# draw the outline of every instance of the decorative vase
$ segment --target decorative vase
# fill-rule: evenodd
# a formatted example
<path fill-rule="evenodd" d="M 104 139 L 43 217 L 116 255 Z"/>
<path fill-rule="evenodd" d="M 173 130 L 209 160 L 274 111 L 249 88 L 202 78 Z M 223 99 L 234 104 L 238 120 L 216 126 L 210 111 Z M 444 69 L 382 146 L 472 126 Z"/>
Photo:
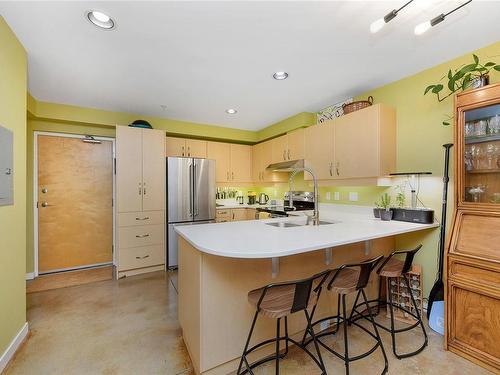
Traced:
<path fill-rule="evenodd" d="M 489 83 L 489 77 L 488 75 L 484 75 L 474 79 L 470 81 L 469 88 L 471 89 L 475 89 L 483 87 L 488 85 Z"/>
<path fill-rule="evenodd" d="M 375 218 L 380 218 L 380 212 L 383 210 L 380 208 L 373 208 L 373 213 Z"/>

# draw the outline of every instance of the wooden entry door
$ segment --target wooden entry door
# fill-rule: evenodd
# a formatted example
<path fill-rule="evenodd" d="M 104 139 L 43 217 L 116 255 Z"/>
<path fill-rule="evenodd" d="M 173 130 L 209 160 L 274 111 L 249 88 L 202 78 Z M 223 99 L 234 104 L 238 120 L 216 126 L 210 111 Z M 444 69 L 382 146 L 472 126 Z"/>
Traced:
<path fill-rule="evenodd" d="M 113 228 L 113 147 L 111 141 L 103 141 L 99 144 L 83 142 L 82 138 L 73 138 L 58 136 L 38 135 L 38 264 L 39 274 L 112 262 Z"/>

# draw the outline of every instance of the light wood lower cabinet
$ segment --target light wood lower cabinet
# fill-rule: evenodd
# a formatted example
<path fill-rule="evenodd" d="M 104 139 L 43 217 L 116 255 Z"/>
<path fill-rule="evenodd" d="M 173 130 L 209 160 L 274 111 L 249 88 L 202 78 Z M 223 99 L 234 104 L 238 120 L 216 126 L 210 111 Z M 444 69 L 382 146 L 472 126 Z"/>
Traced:
<path fill-rule="evenodd" d="M 118 270 L 121 271 L 150 267 L 158 265 L 162 265 L 164 262 L 164 251 L 162 245 L 153 245 L 151 246 L 138 247 L 130 248 L 125 248 L 121 249 L 119 256 L 119 266 Z"/>
<path fill-rule="evenodd" d="M 233 209 L 216 209 L 216 222 L 242 221 L 247 220 L 254 220 L 255 216 L 256 210 L 252 208 L 237 208 Z"/>

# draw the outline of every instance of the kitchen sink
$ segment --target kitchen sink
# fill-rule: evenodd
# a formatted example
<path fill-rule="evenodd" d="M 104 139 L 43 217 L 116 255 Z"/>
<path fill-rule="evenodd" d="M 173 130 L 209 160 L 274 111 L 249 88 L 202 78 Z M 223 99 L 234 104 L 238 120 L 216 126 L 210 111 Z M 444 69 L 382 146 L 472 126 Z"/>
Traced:
<path fill-rule="evenodd" d="M 312 221 L 309 225 L 305 222 L 274 222 L 270 223 L 264 223 L 267 225 L 283 228 L 293 227 L 308 226 L 306 225 L 313 226 Z M 341 222 L 339 221 L 326 221 L 320 220 L 319 225 L 331 225 L 336 224 Z"/>

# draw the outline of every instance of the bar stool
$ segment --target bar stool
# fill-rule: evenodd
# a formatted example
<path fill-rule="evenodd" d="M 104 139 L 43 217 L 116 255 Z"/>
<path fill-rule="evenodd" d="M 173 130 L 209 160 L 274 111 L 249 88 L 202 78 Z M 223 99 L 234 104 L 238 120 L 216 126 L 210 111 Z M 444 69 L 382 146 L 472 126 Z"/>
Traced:
<path fill-rule="evenodd" d="M 428 337 L 417 305 L 409 282 L 407 273 L 411 270 L 413 261 L 415 254 L 422 248 L 421 244 L 412 250 L 395 251 L 389 255 L 376 271 L 380 278 L 379 285 L 378 298 L 367 302 L 370 304 L 377 303 L 370 308 L 377 308 L 377 316 L 382 306 L 389 306 L 390 316 L 390 327 L 387 327 L 377 322 L 375 324 L 391 334 L 393 353 L 399 359 L 410 357 L 420 353 L 428 345 Z M 416 350 L 412 352 L 400 354 L 397 353 L 396 336 L 397 334 L 408 331 L 415 328 L 420 325 L 424 337 L 424 343 Z M 392 292 L 390 284 L 392 278 L 399 278 L 402 276 L 410 295 L 410 299 L 415 310 L 415 313 L 412 312 L 396 303 L 393 302 Z M 396 329 L 394 319 L 394 307 L 397 307 L 404 312 L 416 319 L 416 323 L 404 328 Z M 349 320 L 352 322 L 360 318 L 365 317 L 362 312 L 358 311 L 358 307 L 365 305 L 362 303 L 358 304 L 359 294 L 358 292 Z M 389 303 L 381 298 L 383 284 L 382 281 L 383 276 L 387 279 Z M 395 255 L 405 254 L 404 261 L 395 258 Z M 371 309 L 367 309 L 369 310 L 371 316 Z"/>
<path fill-rule="evenodd" d="M 329 270 L 323 272 L 302 280 L 270 284 L 262 288 L 250 291 L 248 294 L 248 299 L 249 303 L 255 306 L 256 310 L 251 327 L 238 368 L 237 375 L 242 375 L 248 373 L 254 375 L 252 369 L 268 361 L 275 360 L 275 373 L 279 375 L 279 360 L 287 355 L 288 351 L 288 346 L 290 342 L 294 344 L 305 352 L 311 357 L 322 372 L 321 375 L 326 375 L 326 372 L 317 341 L 311 323 L 311 318 L 307 310 L 315 307 L 321 293 L 323 285 L 330 273 Z M 315 345 L 317 358 L 305 347 L 293 339 L 288 336 L 288 316 L 303 310 L 307 324 L 307 330 L 310 334 Z M 276 337 L 271 339 L 266 340 L 249 348 L 249 345 L 259 314 L 266 317 L 276 319 Z M 266 357 L 251 364 L 248 361 L 247 356 L 256 349 L 274 342 L 276 346 L 275 354 Z M 284 319 L 284 336 L 281 336 L 280 329 L 280 325 L 281 319 Z M 280 342 L 285 341 L 285 352 L 280 355 Z M 246 369 L 241 372 L 243 364 L 245 364 Z"/>
<path fill-rule="evenodd" d="M 384 358 L 384 367 L 382 375 L 387 373 L 388 367 L 388 362 L 385 350 L 374 319 L 369 308 L 368 301 L 364 289 L 367 285 L 372 271 L 376 268 L 377 264 L 384 258 L 380 256 L 364 262 L 353 264 L 344 264 L 339 268 L 332 271 L 327 288 L 338 295 L 338 308 L 336 316 L 332 316 L 318 320 L 312 323 L 312 327 L 324 321 L 331 320 L 336 320 L 335 330 L 316 334 L 316 338 L 320 345 L 333 354 L 344 361 L 347 375 L 349 375 L 349 363 L 367 357 L 380 347 Z M 373 332 L 361 325 L 355 322 L 350 322 L 346 312 L 346 295 L 358 292 L 358 296 L 362 296 L 364 302 L 369 312 L 368 316 L 364 316 L 372 324 Z M 348 330 L 348 326 L 353 324 L 364 331 L 377 341 L 375 345 L 364 353 L 353 357 L 349 357 Z M 339 328 L 340 322 L 343 322 L 344 336 L 344 355 L 339 353 L 319 339 L 329 335 L 335 335 Z M 306 331 L 302 341 L 306 347 L 313 339 L 306 340 L 308 331 Z M 315 312 L 316 306 L 311 313 L 311 321 Z M 340 310 L 342 306 L 342 316 Z"/>

